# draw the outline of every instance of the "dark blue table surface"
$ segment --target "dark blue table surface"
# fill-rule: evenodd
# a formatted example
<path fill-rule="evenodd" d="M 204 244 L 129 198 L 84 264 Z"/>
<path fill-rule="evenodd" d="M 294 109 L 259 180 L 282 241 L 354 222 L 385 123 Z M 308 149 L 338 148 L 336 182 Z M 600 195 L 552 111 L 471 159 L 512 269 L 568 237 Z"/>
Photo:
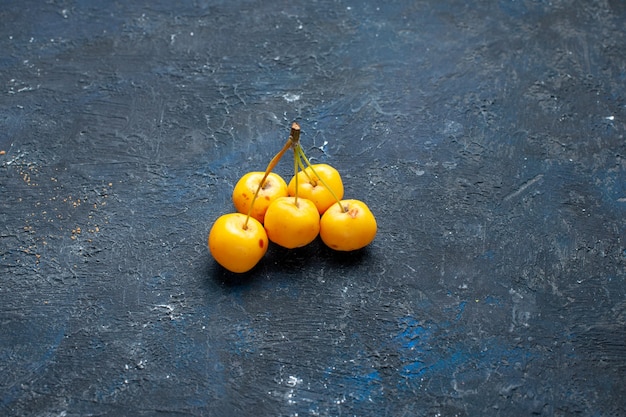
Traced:
<path fill-rule="evenodd" d="M 0 5 L 0 410 L 2 416 L 150 416 L 155 415 L 236 416 L 626 416 L 626 37 L 626 3 L 619 1 L 341 1 L 23 1 L 9 0 Z M 332 164 L 343 174 L 347 197 L 365 200 L 377 217 L 380 232 L 365 250 L 346 254 L 330 252 L 319 240 L 296 251 L 273 246 L 253 272 L 237 277 L 215 264 L 205 244 L 210 225 L 220 215 L 233 210 L 229 193 L 246 171 L 262 170 L 287 137 L 292 120 L 302 125 L 302 143 L 313 160 Z M 282 161 L 276 171 L 289 179 L 292 164 Z"/>

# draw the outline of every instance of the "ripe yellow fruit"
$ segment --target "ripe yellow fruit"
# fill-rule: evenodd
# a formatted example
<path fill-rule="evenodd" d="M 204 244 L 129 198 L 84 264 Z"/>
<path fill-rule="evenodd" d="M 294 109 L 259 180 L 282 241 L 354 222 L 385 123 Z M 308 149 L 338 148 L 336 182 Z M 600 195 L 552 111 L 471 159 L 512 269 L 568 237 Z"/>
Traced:
<path fill-rule="evenodd" d="M 257 220 L 262 223 L 264 222 L 265 213 L 268 207 L 276 198 L 287 196 L 287 185 L 283 178 L 271 171 L 268 175 L 259 191 L 258 195 L 250 215 Z M 242 177 L 235 186 L 232 195 L 234 205 L 237 212 L 247 215 L 254 196 L 264 176 L 264 172 L 249 172 Z"/>
<path fill-rule="evenodd" d="M 320 218 L 316 206 L 309 200 L 302 198 L 298 198 L 297 205 L 294 197 L 281 197 L 272 202 L 268 208 L 265 217 L 265 227 L 269 239 L 275 243 L 289 249 L 305 246 L 314 240 L 319 233 L 320 227 Z"/>
<path fill-rule="evenodd" d="M 232 272 L 241 273 L 251 270 L 261 259 L 266 253 L 268 246 L 268 237 L 262 224 L 254 218 L 249 218 L 246 229 L 244 229 L 247 215 L 239 213 L 230 213 L 221 216 L 216 220 L 212 227 L 208 237 L 208 244 L 210 252 L 216 261 L 225 268 Z"/>
<path fill-rule="evenodd" d="M 323 242 L 332 249 L 340 251 L 352 251 L 365 247 L 374 240 L 377 230 L 377 225 L 375 217 L 364 202 L 357 200 L 341 200 L 341 207 L 336 203 L 331 206 L 324 214 L 321 218 L 320 225 L 320 236 Z"/>
<path fill-rule="evenodd" d="M 328 186 L 339 200 L 343 199 L 344 191 L 343 183 L 339 173 L 336 169 L 327 164 L 315 164 L 302 171 L 299 171 L 297 175 L 298 179 L 298 196 L 311 200 L 316 206 L 321 216 L 333 203 L 336 203 L 336 199 L 326 186 Z M 294 175 L 290 181 L 288 187 L 288 192 L 290 196 L 294 196 L 296 189 L 296 175 Z"/>

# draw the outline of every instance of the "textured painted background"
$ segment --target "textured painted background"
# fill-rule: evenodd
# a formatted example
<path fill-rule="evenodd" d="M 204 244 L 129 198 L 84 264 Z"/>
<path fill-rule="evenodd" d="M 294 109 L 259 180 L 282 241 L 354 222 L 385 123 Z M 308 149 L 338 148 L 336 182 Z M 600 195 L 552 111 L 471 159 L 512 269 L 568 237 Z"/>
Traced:
<path fill-rule="evenodd" d="M 618 0 L 377 1 L 46 1 L 4 0 L 0 10 L 0 414 L 46 416 L 192 415 L 197 416 L 475 416 L 479 415 L 626 416 L 626 54 L 626 3 Z M 211 222 L 232 208 L 229 195 L 237 179 L 247 171 L 262 169 L 286 139 L 293 120 L 302 124 L 302 140 L 309 155 L 342 171 L 348 196 L 365 200 L 377 216 L 380 230 L 376 240 L 365 250 L 348 255 L 332 253 L 319 242 L 293 252 L 274 247 L 254 272 L 236 278 L 215 265 L 205 245 Z M 284 161 L 277 170 L 287 178 L 292 165 Z"/>

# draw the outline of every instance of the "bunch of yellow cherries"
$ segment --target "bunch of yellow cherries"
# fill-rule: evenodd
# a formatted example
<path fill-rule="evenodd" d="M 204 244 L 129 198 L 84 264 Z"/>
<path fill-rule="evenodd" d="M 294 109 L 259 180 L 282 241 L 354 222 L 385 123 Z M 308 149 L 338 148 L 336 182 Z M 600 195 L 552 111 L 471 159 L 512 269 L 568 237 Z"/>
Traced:
<path fill-rule="evenodd" d="M 327 246 L 338 251 L 351 251 L 363 248 L 374 240 L 377 230 L 377 224 L 374 216 L 364 202 L 352 199 L 342 199 L 345 191 L 339 171 L 327 164 L 311 164 L 300 143 L 300 126 L 293 122 L 288 140 L 280 151 L 272 158 L 264 172 L 249 172 L 240 179 L 234 188 L 232 196 L 236 212 L 222 215 L 213 224 L 208 237 L 209 250 L 216 261 L 230 272 L 243 273 L 252 269 L 267 252 L 269 241 L 289 249 L 301 247 L 310 243 L 319 235 Z M 294 154 L 294 175 L 288 185 L 282 177 L 272 171 L 282 157 L 291 148 Z"/>

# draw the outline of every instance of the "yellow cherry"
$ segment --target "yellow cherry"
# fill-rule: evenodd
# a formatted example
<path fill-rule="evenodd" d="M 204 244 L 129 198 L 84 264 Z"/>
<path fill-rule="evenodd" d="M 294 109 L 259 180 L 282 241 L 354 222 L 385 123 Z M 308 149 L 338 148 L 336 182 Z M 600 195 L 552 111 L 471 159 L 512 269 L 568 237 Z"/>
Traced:
<path fill-rule="evenodd" d="M 338 171 L 328 164 L 313 164 L 302 171 L 293 176 L 288 185 L 288 192 L 290 196 L 295 196 L 296 190 L 296 175 L 298 178 L 298 196 L 311 200 L 316 206 L 321 216 L 334 202 L 343 198 L 344 193 L 344 189 L 341 177 Z"/>
<path fill-rule="evenodd" d="M 239 213 L 230 213 L 221 216 L 214 222 L 208 237 L 208 244 L 211 254 L 218 263 L 231 272 L 242 273 L 249 271 L 262 259 L 268 249 L 268 237 L 262 224 L 254 218 L 249 218 L 246 226 L 244 227 L 247 215 Z"/>
<path fill-rule="evenodd" d="M 319 233 L 320 227 L 320 218 L 316 206 L 309 200 L 302 198 L 298 198 L 296 203 L 295 197 L 280 197 L 273 201 L 268 208 L 265 217 L 265 228 L 269 238 L 272 242 L 289 249 L 305 246 L 314 240 Z"/>
<path fill-rule="evenodd" d="M 320 236 L 323 242 L 332 249 L 340 251 L 352 251 L 365 247 L 374 240 L 377 230 L 377 225 L 375 217 L 364 202 L 357 200 L 342 200 L 339 204 L 335 203 L 322 215 L 320 223 Z"/>
<path fill-rule="evenodd" d="M 271 202 L 277 198 L 287 196 L 287 185 L 283 178 L 277 174 L 270 172 L 259 190 L 257 198 L 249 215 L 263 224 L 266 211 Z M 236 211 L 243 214 L 248 214 L 255 194 L 265 174 L 264 172 L 249 172 L 242 177 L 237 183 L 234 188 L 232 196 L 233 201 Z"/>

